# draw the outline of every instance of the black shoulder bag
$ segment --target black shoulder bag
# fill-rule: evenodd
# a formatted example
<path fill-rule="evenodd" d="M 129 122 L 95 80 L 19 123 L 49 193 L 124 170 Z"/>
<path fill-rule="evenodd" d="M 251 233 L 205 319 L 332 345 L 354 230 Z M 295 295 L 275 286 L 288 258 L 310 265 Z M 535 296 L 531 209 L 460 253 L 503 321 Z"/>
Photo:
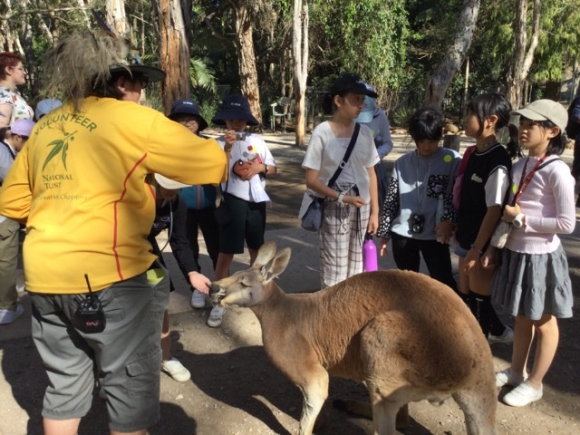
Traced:
<path fill-rule="evenodd" d="M 302 218 L 301 226 L 304 230 L 318 232 L 322 224 L 322 220 L 324 208 L 324 198 L 312 195 L 310 195 L 313 199 L 307 210 Z M 354 131 L 347 149 L 342 161 L 331 178 L 328 183 L 328 187 L 332 187 L 338 178 L 343 169 L 347 163 L 357 140 L 360 129 L 360 124 L 356 123 Z"/>

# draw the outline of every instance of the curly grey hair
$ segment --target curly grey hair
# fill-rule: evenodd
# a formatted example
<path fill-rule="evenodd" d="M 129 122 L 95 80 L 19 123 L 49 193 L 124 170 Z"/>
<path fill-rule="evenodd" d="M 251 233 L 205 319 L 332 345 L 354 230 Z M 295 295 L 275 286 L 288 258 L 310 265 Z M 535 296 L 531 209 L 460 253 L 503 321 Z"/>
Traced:
<path fill-rule="evenodd" d="M 129 46 L 126 39 L 101 35 L 96 35 L 89 31 L 82 31 L 71 35 L 58 42 L 56 46 L 47 53 L 43 62 L 43 87 L 42 94 L 49 98 L 59 97 L 64 103 L 72 103 L 75 111 L 79 110 L 83 99 L 91 95 L 102 96 L 110 96 L 110 82 L 111 76 L 110 67 L 114 65 L 125 64 Z"/>

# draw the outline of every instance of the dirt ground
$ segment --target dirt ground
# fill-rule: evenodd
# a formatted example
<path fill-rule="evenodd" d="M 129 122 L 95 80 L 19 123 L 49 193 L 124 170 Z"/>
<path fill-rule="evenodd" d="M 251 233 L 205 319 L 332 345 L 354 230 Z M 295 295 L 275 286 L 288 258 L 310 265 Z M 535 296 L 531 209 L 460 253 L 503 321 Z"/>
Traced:
<path fill-rule="evenodd" d="M 173 353 L 192 373 L 191 381 L 179 384 L 162 373 L 161 392 L 161 420 L 149 430 L 151 435 L 195 435 L 297 434 L 302 403 L 301 392 L 271 365 L 261 346 L 260 325 L 250 310 L 237 308 L 228 311 L 221 328 L 211 329 L 204 324 L 210 309 L 193 310 L 185 305 L 171 311 Z M 573 235 L 565 238 L 564 243 L 569 256 L 576 303 L 574 318 L 561 321 L 561 343 L 553 366 L 545 380 L 544 399 L 526 408 L 511 408 L 499 402 L 497 416 L 498 434 L 580 434 L 580 424 L 580 247 L 578 240 L 579 230 Z M 28 307 L 26 318 L 0 330 L 0 435 L 42 434 L 41 419 L 42 397 L 47 381 L 28 331 L 30 319 Z M 295 228 L 297 224 L 296 216 L 302 193 L 303 174 L 300 168 L 303 152 L 288 145 L 293 142 L 290 135 L 267 136 L 281 173 L 269 181 L 269 189 L 274 205 L 268 216 L 268 234 L 279 239 L 278 246 L 285 246 L 279 231 Z M 331 407 L 333 399 L 367 398 L 366 391 L 362 386 L 344 379 L 331 379 L 329 399 L 325 405 L 326 425 L 315 433 L 322 435 L 372 435 L 371 421 L 348 415 Z M 465 434 L 463 414 L 451 399 L 439 408 L 423 402 L 410 404 L 411 425 L 403 434 Z M 79 435 L 107 434 L 105 401 L 95 396 L 92 409 L 82 422 Z M 507 367 L 512 346 L 497 344 L 492 347 L 496 368 L 501 369 Z M 401 153 L 409 149 L 403 138 L 398 138 L 396 151 L 388 157 L 391 163 Z M 178 292 L 187 297 L 185 282 L 178 280 Z M 167 253 L 171 271 L 177 271 L 175 264 Z M 210 263 L 205 255 L 201 267 Z M 301 280 L 299 275 L 290 279 Z"/>

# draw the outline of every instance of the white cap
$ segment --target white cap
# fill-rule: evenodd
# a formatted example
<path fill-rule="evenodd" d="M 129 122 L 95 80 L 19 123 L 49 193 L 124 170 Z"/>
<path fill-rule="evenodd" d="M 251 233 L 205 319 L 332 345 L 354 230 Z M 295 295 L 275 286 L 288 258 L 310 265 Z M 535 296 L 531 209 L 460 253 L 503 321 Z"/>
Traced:
<path fill-rule="evenodd" d="M 170 179 L 159 174 L 155 174 L 155 179 L 158 184 L 162 187 L 169 190 L 178 190 L 182 188 L 190 187 L 190 185 L 186 184 L 173 180 Z"/>

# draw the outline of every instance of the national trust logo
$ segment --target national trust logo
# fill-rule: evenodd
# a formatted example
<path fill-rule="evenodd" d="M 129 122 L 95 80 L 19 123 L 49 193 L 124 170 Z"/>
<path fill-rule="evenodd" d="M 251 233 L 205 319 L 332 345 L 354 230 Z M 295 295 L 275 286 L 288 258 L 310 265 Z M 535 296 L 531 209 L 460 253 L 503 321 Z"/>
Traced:
<path fill-rule="evenodd" d="M 69 143 L 70 142 L 74 141 L 74 135 L 78 132 L 76 131 L 72 133 L 65 133 L 65 137 L 62 139 L 58 139 L 53 141 L 47 145 L 48 147 L 52 146 L 53 148 L 45 160 L 42 170 L 44 170 L 47 165 L 52 159 L 60 154 L 65 170 L 67 170 L 66 160 L 68 151 Z"/>

